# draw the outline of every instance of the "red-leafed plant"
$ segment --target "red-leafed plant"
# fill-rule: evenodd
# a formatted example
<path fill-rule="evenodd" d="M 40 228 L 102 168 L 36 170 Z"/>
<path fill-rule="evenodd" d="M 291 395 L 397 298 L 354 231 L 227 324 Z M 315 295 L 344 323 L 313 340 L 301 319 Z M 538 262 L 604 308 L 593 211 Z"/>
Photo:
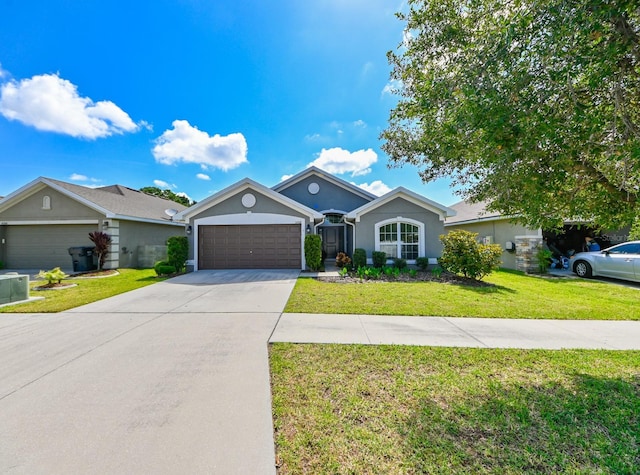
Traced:
<path fill-rule="evenodd" d="M 89 239 L 93 242 L 95 246 L 94 251 L 98 257 L 98 269 L 102 270 L 107 256 L 109 252 L 110 245 L 112 241 L 111 237 L 107 234 L 101 231 L 96 231 L 89 233 Z"/>

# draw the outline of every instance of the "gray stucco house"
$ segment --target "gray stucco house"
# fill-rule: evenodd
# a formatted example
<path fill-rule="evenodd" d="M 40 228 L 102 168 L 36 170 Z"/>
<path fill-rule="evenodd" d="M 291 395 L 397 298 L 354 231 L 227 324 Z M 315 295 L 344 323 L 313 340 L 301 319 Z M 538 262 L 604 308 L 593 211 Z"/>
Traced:
<path fill-rule="evenodd" d="M 331 174 L 315 167 L 311 167 L 271 188 L 247 178 L 239 181 L 176 215 L 174 219 L 185 222 L 190 242 L 190 258 L 187 265 L 190 270 L 236 268 L 305 268 L 304 239 L 308 233 L 322 236 L 323 250 L 327 258 L 332 258 L 342 251 L 352 256 L 355 248 L 365 249 L 369 260 L 374 250 L 385 251 L 389 258 L 401 257 L 412 263 L 419 257 L 438 258 L 442 250 L 439 235 L 444 233 L 445 218 L 455 215 L 455 211 L 400 186 L 380 198 Z"/>
<path fill-rule="evenodd" d="M 93 247 L 88 235 L 92 231 L 103 231 L 111 236 L 113 242 L 104 268 L 133 267 L 152 267 L 155 261 L 161 259 L 166 255 L 165 245 L 169 236 L 184 235 L 184 224 L 174 221 L 164 210 L 171 209 L 182 211 L 185 207 L 177 203 L 119 185 L 91 188 L 47 178 L 40 177 L 0 200 L 0 259 L 6 268 L 27 269 L 49 269 L 55 267 L 70 268 L 73 263 L 67 249 L 71 247 Z"/>

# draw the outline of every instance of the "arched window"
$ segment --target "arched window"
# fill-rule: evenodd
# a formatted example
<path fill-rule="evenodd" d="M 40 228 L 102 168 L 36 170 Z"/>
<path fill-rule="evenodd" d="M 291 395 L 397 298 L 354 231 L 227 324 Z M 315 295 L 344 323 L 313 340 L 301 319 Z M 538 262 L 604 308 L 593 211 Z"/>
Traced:
<path fill-rule="evenodd" d="M 395 258 L 399 257 L 408 260 L 414 260 L 424 254 L 424 245 L 422 236 L 424 235 L 424 224 L 420 222 L 406 218 L 400 218 L 389 219 L 376 224 L 376 250 L 385 252 L 388 258 Z"/>
<path fill-rule="evenodd" d="M 42 202 L 42 209 L 45 210 L 50 210 L 51 208 L 51 198 L 47 195 L 43 197 Z"/>

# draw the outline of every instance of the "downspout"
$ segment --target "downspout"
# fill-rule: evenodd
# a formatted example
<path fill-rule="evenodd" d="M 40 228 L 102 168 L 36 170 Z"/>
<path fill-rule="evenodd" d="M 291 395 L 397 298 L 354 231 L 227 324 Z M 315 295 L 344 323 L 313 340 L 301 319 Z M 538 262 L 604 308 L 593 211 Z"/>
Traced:
<path fill-rule="evenodd" d="M 352 246 L 351 255 L 352 257 L 355 251 L 356 239 L 356 231 L 355 224 L 348 221 L 347 221 L 346 217 L 343 217 L 343 221 L 344 223 L 349 225 L 352 226 L 353 233 Z"/>
<path fill-rule="evenodd" d="M 327 218 L 323 217 L 322 221 L 317 224 L 314 225 L 314 234 L 318 234 L 318 227 L 324 224 L 326 219 Z"/>

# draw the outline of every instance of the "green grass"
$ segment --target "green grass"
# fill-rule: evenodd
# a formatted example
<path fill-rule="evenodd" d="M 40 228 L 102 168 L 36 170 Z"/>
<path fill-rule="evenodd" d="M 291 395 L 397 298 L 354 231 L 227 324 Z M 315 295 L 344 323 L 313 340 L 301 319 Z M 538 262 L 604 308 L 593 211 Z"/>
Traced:
<path fill-rule="evenodd" d="M 270 349 L 276 451 L 280 474 L 378 474 L 469 474 L 637 473 L 640 466 L 640 352 L 623 352 L 584 350 L 543 351 L 366 346 L 274 344 Z"/>
<path fill-rule="evenodd" d="M 156 277 L 154 269 L 119 269 L 119 275 L 109 277 L 97 278 L 65 279 L 62 283 L 76 283 L 76 287 L 57 290 L 36 291 L 30 290 L 30 297 L 45 297 L 45 299 L 17 305 L 13 305 L 0 308 L 0 313 L 55 313 L 73 308 L 155 283 L 166 279 Z M 41 285 L 46 281 L 37 280 L 30 283 L 30 288 Z"/>
<path fill-rule="evenodd" d="M 483 279 L 492 286 L 471 286 L 433 282 L 380 282 L 370 281 L 360 284 L 350 284 L 323 282 L 308 278 L 299 278 L 285 309 L 289 313 L 317 313 L 473 317 L 608 320 L 640 320 L 640 289 L 607 283 L 574 278 L 560 278 L 529 276 L 519 272 L 500 270 Z"/>

